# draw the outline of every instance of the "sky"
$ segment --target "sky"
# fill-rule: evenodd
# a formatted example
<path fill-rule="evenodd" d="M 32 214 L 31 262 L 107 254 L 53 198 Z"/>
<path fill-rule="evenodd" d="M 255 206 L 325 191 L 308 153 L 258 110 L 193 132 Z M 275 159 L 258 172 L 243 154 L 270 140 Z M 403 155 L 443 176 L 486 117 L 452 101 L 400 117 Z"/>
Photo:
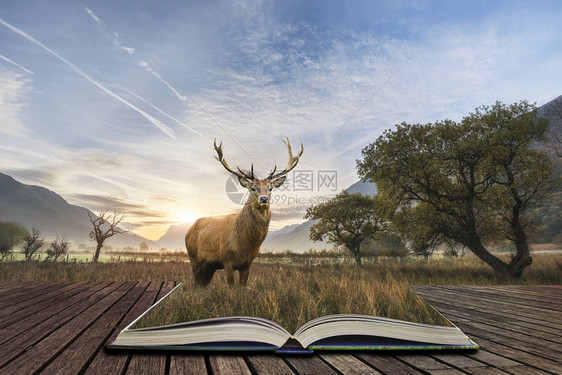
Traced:
<path fill-rule="evenodd" d="M 356 164 L 362 149 L 397 123 L 426 123 L 447 118 L 459 120 L 479 106 L 528 100 L 540 106 L 562 94 L 562 30 L 560 1 L 266 1 L 21 1 L 3 0 L 0 6 L 0 171 L 24 183 L 43 186 L 63 196 L 69 202 L 95 211 L 116 210 L 125 213 L 128 228 L 150 239 L 158 239 L 171 224 L 194 221 L 198 217 L 222 215 L 239 211 L 242 192 L 214 157 L 213 140 L 222 141 L 227 163 L 248 170 L 252 162 L 258 177 L 265 177 L 274 166 L 283 167 L 289 158 L 282 140 L 288 137 L 296 153 L 302 140 L 305 152 L 284 186 L 273 195 L 271 230 L 302 221 L 307 207 L 328 198 L 357 181 Z"/>

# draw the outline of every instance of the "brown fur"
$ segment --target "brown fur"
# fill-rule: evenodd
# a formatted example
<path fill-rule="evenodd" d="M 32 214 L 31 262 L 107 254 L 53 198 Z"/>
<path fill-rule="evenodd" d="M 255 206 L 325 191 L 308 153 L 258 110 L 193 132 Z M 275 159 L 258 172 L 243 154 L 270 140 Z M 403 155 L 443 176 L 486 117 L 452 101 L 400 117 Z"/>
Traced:
<path fill-rule="evenodd" d="M 304 150 L 302 143 L 300 152 L 294 157 L 288 137 L 284 142 L 287 147 L 289 158 L 287 165 L 282 171 L 276 173 L 277 165 L 266 179 L 258 179 L 254 174 L 252 165 L 250 172 L 244 172 L 238 168 L 233 170 L 225 160 L 222 147 L 222 142 L 217 146 L 215 138 L 214 148 L 217 153 L 216 159 L 222 164 L 225 169 L 237 177 L 241 185 L 250 191 L 250 195 L 245 206 L 239 214 L 234 214 L 221 217 L 210 217 L 197 220 L 187 233 L 185 239 L 186 246 L 195 280 L 196 286 L 207 286 L 210 282 L 217 269 L 225 269 L 228 285 L 234 285 L 234 272 L 239 270 L 240 280 L 240 286 L 246 286 L 252 261 L 256 257 L 267 234 L 271 215 L 269 208 L 270 197 L 272 189 L 280 186 L 284 183 L 287 173 L 295 168 Z"/>
<path fill-rule="evenodd" d="M 275 185 L 267 180 L 254 180 L 249 187 L 250 195 L 244 207 L 240 213 L 219 217 L 210 217 L 198 219 L 187 233 L 185 239 L 187 251 L 189 256 L 196 285 L 201 286 L 208 285 L 217 269 L 225 269 L 229 285 L 234 285 L 234 272 L 239 270 L 240 278 L 240 286 L 246 286 L 248 278 L 250 265 L 258 253 L 261 245 L 267 235 L 271 214 L 268 204 L 258 204 L 259 197 L 265 195 L 269 198 L 271 190 Z"/>

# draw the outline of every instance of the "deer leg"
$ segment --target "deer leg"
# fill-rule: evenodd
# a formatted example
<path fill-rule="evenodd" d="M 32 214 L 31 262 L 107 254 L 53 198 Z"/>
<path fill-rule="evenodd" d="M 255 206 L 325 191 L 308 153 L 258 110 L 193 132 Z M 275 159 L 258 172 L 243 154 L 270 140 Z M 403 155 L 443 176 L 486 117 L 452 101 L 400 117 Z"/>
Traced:
<path fill-rule="evenodd" d="M 234 276 L 234 268 L 233 270 L 232 266 L 225 266 L 225 269 L 227 280 L 229 286 L 233 287 L 235 283 Z"/>
<path fill-rule="evenodd" d="M 204 287 L 209 284 L 216 270 L 216 268 L 204 262 L 197 264 L 193 262 L 193 272 L 196 286 Z"/>
<path fill-rule="evenodd" d="M 246 287 L 249 275 L 249 266 L 242 268 L 239 270 L 240 278 L 240 287 Z"/>
<path fill-rule="evenodd" d="M 206 287 L 209 284 L 213 277 L 215 272 L 216 272 L 216 268 L 211 266 L 210 267 L 206 267 L 205 271 L 202 276 L 201 279 L 201 285 L 202 287 Z"/>

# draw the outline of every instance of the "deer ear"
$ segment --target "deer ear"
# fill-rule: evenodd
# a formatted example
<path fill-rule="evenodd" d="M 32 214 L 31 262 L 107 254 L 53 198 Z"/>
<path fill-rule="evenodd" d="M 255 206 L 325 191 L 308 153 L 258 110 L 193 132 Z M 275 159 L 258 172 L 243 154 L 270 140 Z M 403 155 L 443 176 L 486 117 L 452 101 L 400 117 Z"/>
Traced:
<path fill-rule="evenodd" d="M 285 182 L 286 178 L 286 176 L 283 176 L 271 182 L 272 186 L 275 188 L 277 188 L 281 186 Z"/>
<path fill-rule="evenodd" d="M 240 185 L 244 187 L 245 188 L 250 189 L 252 185 L 252 182 L 249 180 L 243 177 L 241 177 L 239 176 L 238 178 Z"/>

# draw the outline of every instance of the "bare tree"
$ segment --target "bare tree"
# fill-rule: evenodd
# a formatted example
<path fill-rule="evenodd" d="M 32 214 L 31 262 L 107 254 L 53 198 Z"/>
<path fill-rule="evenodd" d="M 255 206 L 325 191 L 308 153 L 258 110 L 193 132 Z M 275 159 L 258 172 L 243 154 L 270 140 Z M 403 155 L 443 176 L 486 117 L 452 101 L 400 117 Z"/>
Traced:
<path fill-rule="evenodd" d="M 31 234 L 26 235 L 23 239 L 24 243 L 23 244 L 22 251 L 27 261 L 31 260 L 33 256 L 44 244 L 44 239 L 40 238 L 40 231 L 33 226 Z"/>
<path fill-rule="evenodd" d="M 94 228 L 89 235 L 92 240 L 96 241 L 97 245 L 94 257 L 94 262 L 98 261 L 101 249 L 104 245 L 106 239 L 118 234 L 123 234 L 130 231 L 118 228 L 118 226 L 125 217 L 125 215 L 115 211 L 111 214 L 108 214 L 108 210 L 100 213 L 98 217 L 94 217 L 88 212 L 89 219 Z"/>
<path fill-rule="evenodd" d="M 70 243 L 64 236 L 61 238 L 57 237 L 57 239 L 51 242 L 49 247 L 46 251 L 47 255 L 46 260 L 57 261 L 58 258 L 67 254 Z"/>

